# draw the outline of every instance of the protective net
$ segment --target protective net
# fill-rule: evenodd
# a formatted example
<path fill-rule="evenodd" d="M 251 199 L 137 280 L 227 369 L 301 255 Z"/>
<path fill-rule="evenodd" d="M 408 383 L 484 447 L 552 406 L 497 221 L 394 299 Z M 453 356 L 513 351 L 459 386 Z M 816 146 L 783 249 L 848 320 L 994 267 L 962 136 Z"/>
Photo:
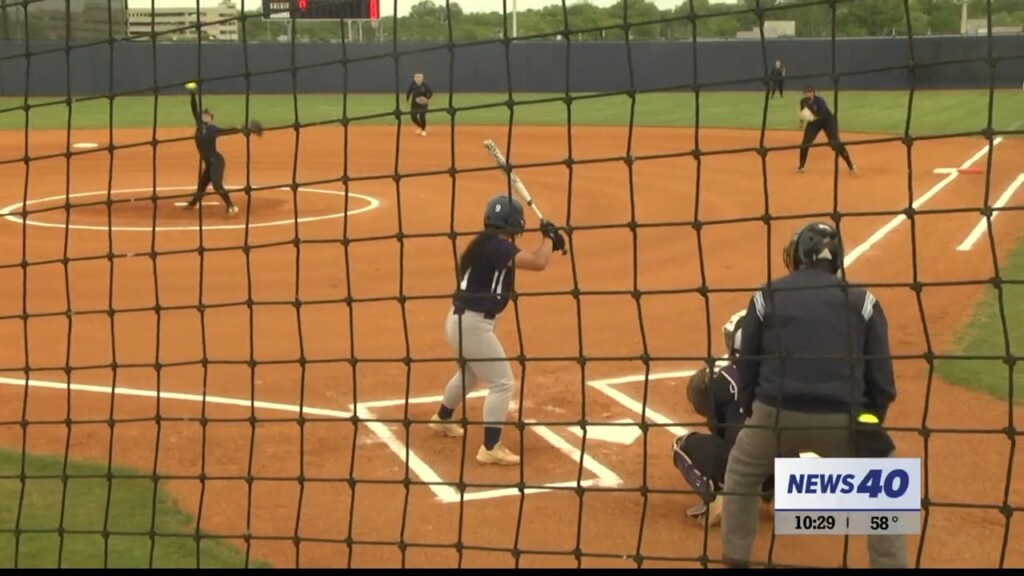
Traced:
<path fill-rule="evenodd" d="M 794 232 L 812 220 L 835 224 L 844 240 L 846 280 L 870 289 L 885 308 L 899 395 L 886 421 L 900 455 L 923 459 L 921 535 L 908 537 L 908 563 L 923 567 L 1024 566 L 1018 458 L 1014 374 L 1023 318 L 1015 193 L 1019 187 L 1020 67 L 1024 54 L 1020 0 L 685 1 L 678 4 L 558 2 L 551 5 L 307 0 L 253 2 L 0 0 L 3 217 L 2 307 L 4 415 L 0 427 L 0 555 L 10 567 L 701 567 L 723 565 L 718 499 L 700 516 L 701 493 L 681 473 L 677 439 L 692 433 L 686 458 L 707 477 L 722 476 L 728 449 L 686 399 L 689 377 L 725 356 L 722 327 L 766 280 L 784 275 L 782 250 Z M 487 202 L 520 182 L 533 196 L 519 248 L 527 253 L 541 243 L 541 213 L 568 243 L 539 273 L 518 269 L 510 303 L 494 324 L 477 317 L 465 339 L 486 362 L 464 363 L 446 341 L 446 318 L 460 280 L 459 257 L 479 232 Z M 751 564 L 777 566 L 865 566 L 863 538 L 774 537 L 766 502 Z M 798 99 L 810 84 L 834 113 L 850 167 L 821 133 L 802 157 Z M 196 108 L 224 130 L 217 151 L 200 165 L 186 83 L 195 81 Z M 476 386 L 452 411 L 460 433 L 435 421 L 449 380 Z M 501 442 L 510 453 L 483 451 L 485 414 L 500 413 L 511 398 Z M 236 214 L 214 190 L 221 176 Z M 508 162 L 502 167 L 482 144 L 487 139 Z M 194 199 L 197 181 L 212 183 L 204 196 Z M 425 111 L 411 108 L 430 87 Z"/>

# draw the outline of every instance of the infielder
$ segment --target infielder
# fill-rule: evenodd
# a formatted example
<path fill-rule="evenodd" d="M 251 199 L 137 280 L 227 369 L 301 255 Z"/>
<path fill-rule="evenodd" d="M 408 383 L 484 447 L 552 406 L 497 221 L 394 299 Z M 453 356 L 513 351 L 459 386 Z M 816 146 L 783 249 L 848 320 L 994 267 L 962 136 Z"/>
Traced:
<path fill-rule="evenodd" d="M 842 157 L 850 172 L 856 172 L 855 167 L 848 152 L 840 139 L 837 120 L 835 116 L 830 110 L 824 98 L 818 96 L 812 86 L 806 86 L 803 93 L 803 97 L 800 101 L 800 125 L 804 129 L 804 133 L 799 154 L 799 165 L 796 172 L 800 173 L 804 172 L 810 145 L 814 142 L 820 132 L 824 132 L 832 149 Z"/>
<path fill-rule="evenodd" d="M 217 149 L 217 137 L 237 133 L 253 133 L 259 136 L 262 132 L 262 126 L 257 122 L 251 122 L 245 131 L 236 128 L 222 129 L 213 123 L 214 115 L 208 108 L 200 111 L 196 93 L 198 87 L 196 83 L 190 81 L 185 87 L 190 93 L 191 110 L 196 123 L 195 142 L 200 155 L 200 162 L 202 169 L 195 194 L 184 206 L 188 209 L 198 208 L 202 197 L 211 184 L 224 203 L 226 215 L 231 216 L 238 212 L 223 184 L 226 165 L 224 157 Z"/>
<path fill-rule="evenodd" d="M 452 420 L 455 411 L 468 393 L 482 380 L 487 383 L 489 390 L 483 406 L 484 439 L 475 459 L 482 464 L 517 465 L 521 458 L 501 444 L 502 429 L 509 410 L 514 380 L 511 366 L 494 331 L 497 317 L 504 311 L 514 290 L 516 269 L 542 271 L 547 267 L 553 250 L 563 250 L 566 242 L 555 225 L 546 220 L 541 223 L 542 243 L 532 251 L 521 250 L 513 241 L 525 230 L 523 206 L 507 193 L 501 193 L 488 202 L 484 215 L 484 230 L 472 240 L 460 257 L 458 268 L 460 281 L 444 326 L 447 340 L 460 362 L 460 367 L 448 382 L 438 412 L 431 417 L 430 428 L 448 437 L 462 437 L 465 430 Z"/>
<path fill-rule="evenodd" d="M 701 503 L 688 509 L 686 515 L 702 520 L 706 516 L 708 526 L 715 526 L 720 521 L 723 499 L 717 496 L 723 488 L 727 461 L 736 437 L 745 419 L 739 408 L 737 393 L 737 374 L 735 365 L 732 361 L 738 353 L 741 336 L 739 324 L 746 311 L 739 311 L 723 327 L 723 335 L 730 360 L 723 366 L 713 368 L 709 379 L 709 369 L 705 366 L 690 376 L 687 386 L 687 399 L 693 411 L 707 420 L 710 433 L 687 432 L 673 440 L 673 462 L 687 483 L 702 499 Z M 774 479 L 769 477 L 762 487 L 764 501 L 770 502 Z"/>
<path fill-rule="evenodd" d="M 427 127 L 426 112 L 428 108 L 429 102 L 433 95 L 433 91 L 428 84 L 425 84 L 423 73 L 415 73 L 406 93 L 406 102 L 412 100 L 411 107 L 411 119 L 417 127 L 417 134 L 423 136 L 427 136 Z"/>
<path fill-rule="evenodd" d="M 776 455 L 812 451 L 823 457 L 891 457 L 895 447 L 881 425 L 896 394 L 886 318 L 881 305 L 868 290 L 847 285 L 839 276 L 844 253 L 837 231 L 827 224 L 817 223 L 804 226 L 798 233 L 792 255 L 793 271 L 754 293 L 742 322 L 740 353 L 736 360 L 738 399 L 748 424 L 739 432 L 727 463 L 722 521 L 724 563 L 732 567 L 747 567 L 758 528 L 757 496 L 765 479 L 773 472 Z M 895 568 L 907 566 L 905 542 L 902 536 L 867 536 L 871 568 Z"/>

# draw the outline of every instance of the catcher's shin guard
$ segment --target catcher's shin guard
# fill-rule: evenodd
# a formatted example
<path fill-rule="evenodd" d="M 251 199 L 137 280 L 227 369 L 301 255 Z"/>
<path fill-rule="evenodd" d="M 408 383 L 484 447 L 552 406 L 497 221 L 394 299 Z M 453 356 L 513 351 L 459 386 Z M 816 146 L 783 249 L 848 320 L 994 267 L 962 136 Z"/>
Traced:
<path fill-rule="evenodd" d="M 689 456 L 685 451 L 685 445 L 686 435 L 676 438 L 673 442 L 673 458 L 675 467 L 679 470 L 686 481 L 702 499 L 705 504 L 709 503 L 714 500 L 714 494 L 717 488 L 712 480 L 706 477 L 693 463 Z"/>

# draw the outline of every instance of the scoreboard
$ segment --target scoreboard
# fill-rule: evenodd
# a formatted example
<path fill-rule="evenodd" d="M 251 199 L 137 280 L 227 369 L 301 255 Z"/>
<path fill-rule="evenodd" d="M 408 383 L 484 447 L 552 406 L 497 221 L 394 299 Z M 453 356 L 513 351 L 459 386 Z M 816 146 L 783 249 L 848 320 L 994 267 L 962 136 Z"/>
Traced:
<path fill-rule="evenodd" d="M 379 20 L 379 0 L 262 0 L 263 19 L 322 20 Z"/>

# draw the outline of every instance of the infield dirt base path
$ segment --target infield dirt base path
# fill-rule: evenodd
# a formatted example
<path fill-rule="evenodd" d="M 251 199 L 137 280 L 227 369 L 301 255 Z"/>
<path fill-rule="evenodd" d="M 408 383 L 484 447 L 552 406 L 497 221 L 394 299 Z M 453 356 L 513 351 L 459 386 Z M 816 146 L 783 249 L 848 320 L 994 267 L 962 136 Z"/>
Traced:
<path fill-rule="evenodd" d="M 27 364 L 32 379 L 100 386 L 72 391 L 6 382 L 0 443 L 33 451 L 93 459 L 156 472 L 207 533 L 225 534 L 275 566 L 501 566 L 525 566 L 576 566 L 575 549 L 583 566 L 693 565 L 705 548 L 704 529 L 683 515 L 695 500 L 671 464 L 671 432 L 655 427 L 626 447 L 589 439 L 584 452 L 622 482 L 618 489 L 568 490 L 442 504 L 429 486 L 401 484 L 425 466 L 445 482 L 510 486 L 598 480 L 602 468 L 583 469 L 570 457 L 581 441 L 567 428 L 571 422 L 637 419 L 629 407 L 583 382 L 643 373 L 646 354 L 653 373 L 694 369 L 702 356 L 721 354 L 720 327 L 768 276 L 782 273 L 781 249 L 796 226 L 838 209 L 848 250 L 877 236 L 849 270 L 851 281 L 873 284 L 890 320 L 892 344 L 897 360 L 900 394 L 888 425 L 929 429 L 926 489 L 933 502 L 987 504 L 991 509 L 935 508 L 930 513 L 921 566 L 961 567 L 1024 566 L 1019 513 L 1003 551 L 1007 521 L 994 507 L 1003 502 L 1012 445 L 998 430 L 1012 422 L 1007 403 L 929 379 L 925 351 L 944 352 L 985 291 L 958 283 L 996 275 L 988 236 L 967 253 L 954 250 L 980 218 L 948 209 L 984 206 L 986 176 L 959 175 L 922 207 L 930 211 L 879 236 L 875 233 L 944 178 L 932 169 L 958 166 L 984 147 L 981 139 L 929 140 L 907 148 L 899 142 L 851 146 L 859 174 L 833 173 L 833 155 L 825 148 L 812 150 L 807 173 L 795 175 L 796 151 L 728 154 L 724 150 L 758 147 L 758 132 L 700 130 L 701 157 L 643 158 L 684 152 L 694 147 L 694 132 L 679 129 L 515 128 L 509 150 L 505 128 L 434 128 L 427 139 L 382 128 L 315 128 L 271 133 L 251 142 L 248 181 L 260 187 L 300 183 L 304 191 L 270 190 L 234 194 L 244 213 L 225 221 L 211 192 L 200 216 L 174 206 L 196 181 L 196 155 L 187 130 L 159 134 L 186 139 L 153 147 L 149 131 L 117 131 L 111 155 L 106 132 L 74 132 L 72 140 L 98 142 L 100 150 L 65 159 L 66 133 L 31 132 L 28 145 L 10 138 L 0 147 L 3 158 L 58 156 L 0 165 L 4 206 L 36 199 L 27 227 L 14 216 L 0 221 L 2 365 L 15 380 Z M 371 429 L 342 418 L 352 404 L 438 395 L 454 367 L 442 335 L 457 251 L 448 232 L 477 230 L 483 204 L 505 184 L 480 142 L 493 137 L 514 164 L 546 162 L 552 166 L 517 170 L 549 218 L 573 226 L 570 257 L 556 257 L 545 274 L 520 274 L 518 304 L 498 325 L 508 355 L 528 357 L 520 394 L 523 417 L 546 424 L 549 435 L 509 428 L 504 441 L 518 451 L 525 442 L 523 469 L 480 469 L 473 459 L 482 434 L 471 426 L 465 444 L 432 435 L 422 422 L 437 408 L 433 401 L 373 407 L 373 415 L 394 422 Z M 614 389 L 685 426 L 700 425 L 684 404 L 681 378 L 619 384 Z M 842 564 L 843 538 L 779 538 L 771 558 L 776 563 L 829 566 Z M 1021 145 L 1008 139 L 994 149 L 989 204 L 1018 176 Z M 231 189 L 246 185 L 246 142 L 239 137 L 222 143 Z M 1006 212 L 995 221 L 994 248 L 1001 259 L 1018 238 L 1022 216 Z M 279 403 L 269 410 L 198 402 L 196 397 L 139 396 L 158 387 L 166 392 Z M 899 455 L 922 456 L 925 443 L 917 433 L 899 433 Z M 765 509 L 756 560 L 766 560 L 771 528 L 770 510 Z M 1009 503 L 1024 504 L 1024 480 L 1012 469 Z M 863 537 L 850 539 L 851 565 L 866 566 Z M 797 133 L 770 133 L 765 146 L 796 145 Z M 421 464 L 411 472 L 395 454 L 408 444 Z M 710 558 L 720 558 L 719 530 L 713 529 L 705 545 Z M 104 205 L 108 188 L 137 201 Z M 338 411 L 296 417 L 297 404 Z M 104 393 L 111 384 L 144 392 L 132 395 Z M 470 399 L 468 418 L 479 418 L 480 399 Z M 345 172 L 353 195 L 337 194 Z M 958 427 L 990 433 L 941 433 Z"/>

